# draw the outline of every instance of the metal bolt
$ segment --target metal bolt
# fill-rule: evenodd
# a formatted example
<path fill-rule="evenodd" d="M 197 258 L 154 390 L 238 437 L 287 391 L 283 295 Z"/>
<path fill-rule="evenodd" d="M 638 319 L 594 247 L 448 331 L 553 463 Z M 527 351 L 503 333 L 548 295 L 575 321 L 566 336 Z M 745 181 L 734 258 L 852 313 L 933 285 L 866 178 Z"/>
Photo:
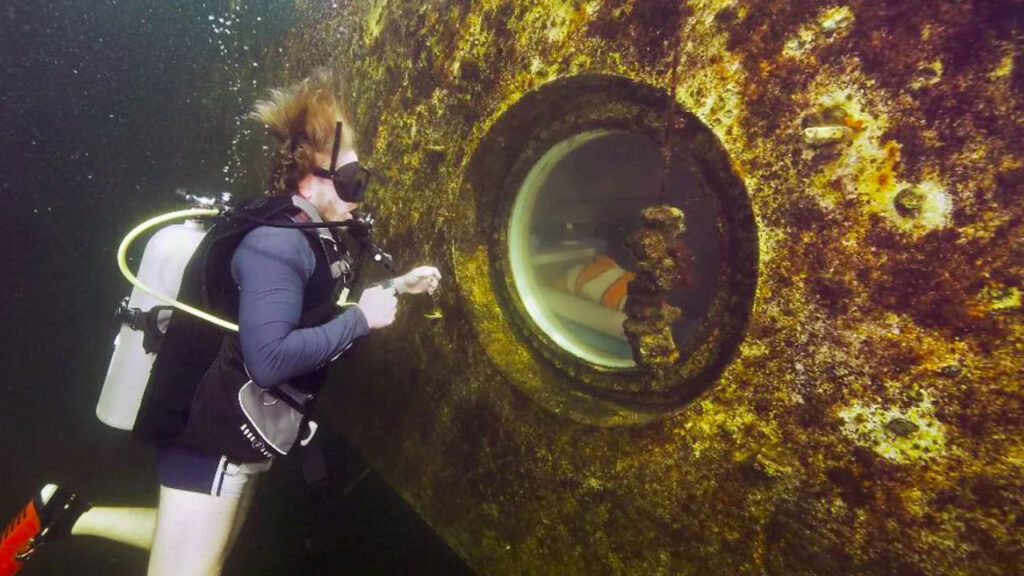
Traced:
<path fill-rule="evenodd" d="M 952 378 L 960 376 L 964 370 L 962 366 L 958 364 L 951 364 L 941 367 L 939 371 L 941 375 L 947 377 Z"/>
<path fill-rule="evenodd" d="M 836 144 L 845 140 L 850 136 L 852 130 L 845 126 L 811 126 L 803 130 L 803 139 L 806 144 L 813 147 L 818 147 Z"/>
<path fill-rule="evenodd" d="M 889 432 L 898 437 L 908 437 L 910 436 L 919 430 L 919 426 L 905 418 L 897 417 L 889 421 L 885 426 Z"/>
<path fill-rule="evenodd" d="M 908 186 L 900 190 L 894 198 L 894 206 L 898 214 L 903 217 L 908 218 L 919 216 L 926 196 L 916 187 L 912 186 Z"/>

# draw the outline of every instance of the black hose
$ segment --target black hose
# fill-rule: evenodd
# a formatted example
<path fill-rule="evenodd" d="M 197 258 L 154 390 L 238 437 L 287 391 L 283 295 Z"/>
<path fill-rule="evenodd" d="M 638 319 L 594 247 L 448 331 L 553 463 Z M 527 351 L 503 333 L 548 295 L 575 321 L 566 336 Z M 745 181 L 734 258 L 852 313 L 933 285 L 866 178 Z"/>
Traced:
<path fill-rule="evenodd" d="M 373 226 L 373 219 L 370 214 L 359 211 L 352 211 L 353 219 L 345 221 L 306 222 L 292 222 L 272 221 L 256 217 L 234 208 L 229 208 L 230 196 L 225 193 L 220 199 L 199 197 L 191 194 L 184 188 L 179 188 L 174 192 L 186 201 L 202 207 L 218 208 L 222 210 L 222 216 L 238 218 L 261 225 L 280 228 L 305 229 L 332 228 L 347 228 L 350 235 L 360 243 L 364 251 L 369 253 L 374 261 L 379 263 L 390 272 L 395 272 L 396 268 L 392 257 L 370 241 L 370 236 Z"/>
<path fill-rule="evenodd" d="M 370 226 L 363 220 L 354 218 L 352 220 L 342 221 L 306 222 L 287 222 L 268 220 L 256 217 L 237 210 L 227 210 L 224 215 L 240 218 L 260 225 L 283 228 L 305 229 L 324 228 L 361 228 L 365 229 Z M 363 231 L 361 230 L 353 230 L 354 235 Z"/>
<path fill-rule="evenodd" d="M 302 229 L 325 228 L 348 228 L 350 233 L 361 245 L 364 250 L 370 254 L 372 259 L 380 264 L 390 272 L 395 272 L 396 268 L 392 256 L 373 243 L 369 238 L 373 223 L 372 217 L 368 215 L 365 219 L 360 212 L 352 220 L 342 221 L 310 222 L 306 223 L 273 221 L 258 218 L 237 210 L 232 209 L 225 212 L 227 216 L 240 218 L 258 224 L 272 227 Z"/>

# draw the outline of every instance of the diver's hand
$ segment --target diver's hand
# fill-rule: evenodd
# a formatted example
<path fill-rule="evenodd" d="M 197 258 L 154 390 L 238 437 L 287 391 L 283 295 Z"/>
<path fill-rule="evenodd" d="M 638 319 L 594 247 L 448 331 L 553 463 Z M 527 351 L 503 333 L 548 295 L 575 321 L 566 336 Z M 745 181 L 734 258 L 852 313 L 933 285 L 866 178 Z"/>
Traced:
<path fill-rule="evenodd" d="M 438 287 L 441 277 L 439 270 L 435 267 L 431 266 L 420 266 L 397 278 L 394 281 L 395 288 L 398 293 L 417 294 L 425 292 L 432 294 Z"/>
<path fill-rule="evenodd" d="M 359 308 L 363 311 L 370 329 L 383 328 L 393 323 L 397 308 L 397 299 L 393 290 L 377 286 L 366 289 L 362 294 L 358 303 Z"/>

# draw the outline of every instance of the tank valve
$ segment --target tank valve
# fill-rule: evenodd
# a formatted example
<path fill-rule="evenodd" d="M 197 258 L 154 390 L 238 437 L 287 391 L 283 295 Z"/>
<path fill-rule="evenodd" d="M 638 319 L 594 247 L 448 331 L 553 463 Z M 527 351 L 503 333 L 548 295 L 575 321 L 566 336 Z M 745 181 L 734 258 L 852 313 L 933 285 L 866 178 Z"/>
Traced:
<path fill-rule="evenodd" d="M 180 187 L 175 190 L 175 194 L 194 207 L 199 208 L 217 209 L 223 211 L 227 210 L 231 207 L 232 195 L 228 192 L 221 192 L 218 197 L 210 196 L 201 196 L 190 193 L 186 188 Z"/>
<path fill-rule="evenodd" d="M 135 329 L 141 310 L 137 308 L 131 308 L 129 305 L 129 297 L 125 296 L 119 303 L 115 310 L 114 315 L 115 318 L 119 323 L 127 325 Z"/>

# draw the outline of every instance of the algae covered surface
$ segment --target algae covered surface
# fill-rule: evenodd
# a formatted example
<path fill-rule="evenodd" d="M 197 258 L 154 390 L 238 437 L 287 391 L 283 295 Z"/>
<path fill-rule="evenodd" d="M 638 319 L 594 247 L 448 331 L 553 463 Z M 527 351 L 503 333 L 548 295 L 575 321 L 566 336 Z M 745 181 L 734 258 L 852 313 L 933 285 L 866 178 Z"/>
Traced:
<path fill-rule="evenodd" d="M 434 303 L 424 297 L 405 300 L 394 328 L 379 332 L 337 377 L 323 410 L 435 529 L 481 574 L 1012 574 L 1024 564 L 1024 359 L 1024 222 L 1024 49 L 1020 2 L 725 1 L 353 1 L 339 5 L 299 1 L 304 20 L 269 70 L 296 78 L 320 64 L 346 72 L 363 157 L 378 176 L 371 201 L 378 217 L 377 235 L 405 268 L 426 261 L 440 266 L 446 282 Z M 494 299 L 493 239 L 484 237 L 470 166 L 488 162 L 475 153 L 502 115 L 526 95 L 557 79 L 586 74 L 621 76 L 660 89 L 714 132 L 747 190 L 757 226 L 758 278 L 749 321 L 737 352 L 713 385 L 700 395 L 642 423 L 586 423 L 544 396 L 542 380 L 559 376 L 509 328 L 513 312 Z M 444 318 L 423 317 L 436 304 Z"/>

